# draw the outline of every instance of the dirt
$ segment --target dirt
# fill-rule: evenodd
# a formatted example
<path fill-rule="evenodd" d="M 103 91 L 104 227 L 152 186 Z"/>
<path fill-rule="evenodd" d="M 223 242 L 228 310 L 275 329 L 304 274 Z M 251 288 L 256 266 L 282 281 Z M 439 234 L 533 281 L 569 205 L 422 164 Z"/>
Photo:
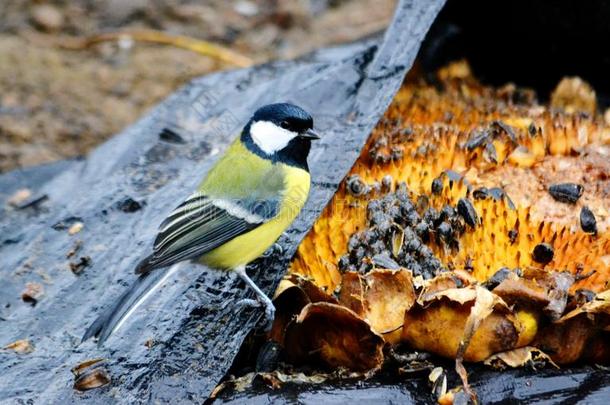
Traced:
<path fill-rule="evenodd" d="M 104 42 L 86 50 L 70 50 L 59 46 L 69 39 L 82 38 L 100 33 L 139 29 L 153 29 L 210 41 L 226 47 L 259 63 L 275 59 L 293 58 L 321 47 L 355 40 L 383 30 L 389 23 L 395 4 L 395 0 L 311 1 L 247 0 L 235 1 L 214 0 L 204 3 L 186 0 L 127 1 L 115 0 L 88 1 L 42 0 L 10 0 L 0 3 L 0 138 L 0 172 L 85 154 L 95 146 L 133 122 L 147 110 L 190 79 L 217 70 L 234 67 L 196 53 L 171 46 L 131 43 Z"/>
<path fill-rule="evenodd" d="M 542 221 L 567 225 L 573 233 L 580 228 L 579 214 L 583 206 L 587 206 L 595 215 L 599 232 L 605 232 L 610 226 L 610 214 L 608 210 L 608 203 L 610 195 L 610 181 L 608 176 L 610 172 L 609 147 L 604 145 L 589 145 L 583 149 L 582 154 L 571 156 L 549 155 L 531 169 L 520 168 L 509 165 L 499 166 L 492 170 L 478 174 L 476 178 L 472 178 L 472 184 L 476 186 L 496 187 L 501 185 L 514 203 L 519 206 L 531 207 L 531 213 L 533 221 Z M 554 200 L 548 191 L 549 185 L 568 182 L 579 184 L 584 187 L 584 193 L 574 205 Z"/>

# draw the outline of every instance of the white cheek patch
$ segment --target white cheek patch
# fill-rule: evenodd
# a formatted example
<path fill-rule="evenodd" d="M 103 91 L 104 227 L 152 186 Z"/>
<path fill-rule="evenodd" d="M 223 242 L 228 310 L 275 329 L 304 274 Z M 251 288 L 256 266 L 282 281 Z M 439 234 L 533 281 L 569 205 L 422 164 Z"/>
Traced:
<path fill-rule="evenodd" d="M 298 135 L 298 134 L 280 127 L 269 121 L 256 121 L 251 125 L 250 130 L 251 137 L 258 147 L 266 153 L 271 155 L 287 146 L 290 141 Z"/>

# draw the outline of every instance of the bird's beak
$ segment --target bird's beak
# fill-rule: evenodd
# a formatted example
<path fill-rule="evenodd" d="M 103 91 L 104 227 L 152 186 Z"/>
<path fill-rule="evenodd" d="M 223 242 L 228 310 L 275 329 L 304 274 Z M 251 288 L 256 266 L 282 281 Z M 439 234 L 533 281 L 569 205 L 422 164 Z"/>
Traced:
<path fill-rule="evenodd" d="M 315 140 L 319 140 L 320 138 L 319 134 L 312 129 L 310 129 L 300 134 L 300 137 L 306 139 Z"/>

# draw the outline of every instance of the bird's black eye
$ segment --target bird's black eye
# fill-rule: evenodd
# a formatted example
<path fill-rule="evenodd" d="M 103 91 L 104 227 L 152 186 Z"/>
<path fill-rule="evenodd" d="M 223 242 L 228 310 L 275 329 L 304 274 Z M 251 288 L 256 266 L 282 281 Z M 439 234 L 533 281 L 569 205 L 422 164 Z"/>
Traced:
<path fill-rule="evenodd" d="M 280 123 L 280 126 L 285 129 L 290 129 L 290 123 L 287 121 L 285 120 Z"/>

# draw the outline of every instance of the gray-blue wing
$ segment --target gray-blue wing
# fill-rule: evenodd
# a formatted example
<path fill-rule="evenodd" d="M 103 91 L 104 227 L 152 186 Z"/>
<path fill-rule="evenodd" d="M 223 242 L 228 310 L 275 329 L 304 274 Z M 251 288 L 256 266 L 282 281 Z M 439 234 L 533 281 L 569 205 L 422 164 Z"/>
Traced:
<path fill-rule="evenodd" d="M 232 239 L 257 227 L 277 215 L 279 207 L 279 199 L 267 199 L 263 200 L 252 198 L 228 200 L 229 199 L 210 198 L 197 192 L 175 209 L 162 223 L 154 243 L 153 254 L 142 261 L 136 268 L 136 273 L 144 273 L 154 269 L 168 266 L 181 261 L 197 258 Z"/>
<path fill-rule="evenodd" d="M 130 288 L 88 328 L 83 337 L 83 341 L 95 336 L 99 338 L 98 342 L 100 346 L 144 300 L 172 271 L 173 267 L 155 271 L 151 270 L 170 266 L 181 261 L 198 257 L 236 237 L 257 227 L 277 215 L 279 208 L 279 199 L 268 198 L 264 199 L 254 197 L 234 200 L 214 199 L 196 193 L 175 209 L 161 225 L 154 246 L 154 252 L 137 266 L 136 271 L 140 276 Z"/>

